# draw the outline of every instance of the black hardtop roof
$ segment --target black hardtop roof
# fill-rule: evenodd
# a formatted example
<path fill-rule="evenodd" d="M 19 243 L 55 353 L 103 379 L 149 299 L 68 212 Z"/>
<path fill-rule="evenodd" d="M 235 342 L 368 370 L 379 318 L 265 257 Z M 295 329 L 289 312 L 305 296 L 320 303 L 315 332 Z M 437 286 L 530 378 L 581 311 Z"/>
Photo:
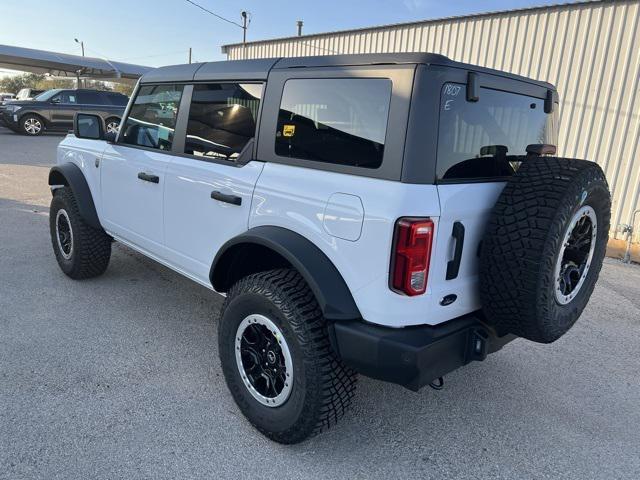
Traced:
<path fill-rule="evenodd" d="M 416 64 L 435 65 L 487 73 L 536 84 L 555 90 L 554 86 L 546 82 L 538 81 L 510 73 L 451 60 L 447 57 L 439 54 L 414 52 L 416 53 L 383 53 L 313 56 L 221 61 L 193 64 L 176 65 L 156 68 L 144 74 L 140 79 L 141 83 L 176 82 L 219 80 L 266 80 L 272 69 L 354 66 L 400 64 Z"/>

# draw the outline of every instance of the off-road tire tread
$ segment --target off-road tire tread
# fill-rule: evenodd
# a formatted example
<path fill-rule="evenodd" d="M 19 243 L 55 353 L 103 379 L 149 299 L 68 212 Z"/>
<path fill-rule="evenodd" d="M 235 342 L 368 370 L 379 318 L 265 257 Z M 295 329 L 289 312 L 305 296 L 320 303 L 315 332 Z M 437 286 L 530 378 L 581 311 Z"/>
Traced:
<path fill-rule="evenodd" d="M 610 206 L 604 209 L 604 217 L 598 226 L 599 238 L 590 268 L 589 281 L 584 284 L 580 293 L 586 298 L 583 303 L 575 302 L 572 323 L 563 325 L 556 325 L 553 313 L 547 308 L 553 275 L 548 273 L 554 271 L 556 254 L 550 246 L 560 242 L 564 231 L 559 227 L 569 221 L 571 213 L 562 207 L 579 195 L 585 186 L 595 183 L 608 194 L 606 179 L 600 167 L 592 161 L 552 157 L 538 157 L 524 162 L 505 187 L 492 212 L 481 248 L 480 271 L 481 302 L 489 320 L 501 334 L 510 333 L 541 343 L 549 343 L 555 340 L 573 325 L 591 295 L 600 270 L 605 252 L 610 221 Z"/>
<path fill-rule="evenodd" d="M 272 432 L 254 424 L 262 433 L 280 443 L 293 444 L 315 435 L 333 426 L 345 413 L 352 402 L 356 390 L 357 374 L 350 368 L 343 364 L 331 347 L 328 334 L 327 323 L 310 288 L 297 271 L 289 269 L 278 269 L 253 274 L 239 280 L 230 290 L 221 311 L 225 311 L 227 305 L 236 297 L 241 294 L 251 293 L 264 296 L 277 307 L 288 321 L 294 332 L 304 357 L 304 366 L 307 377 L 307 405 L 304 413 L 294 427 L 284 432 Z"/>
<path fill-rule="evenodd" d="M 109 265 L 111 254 L 111 237 L 104 230 L 95 228 L 87 224 L 80 215 L 76 199 L 69 187 L 64 187 L 55 190 L 53 199 L 59 198 L 64 204 L 70 219 L 75 236 L 74 241 L 75 258 L 73 260 L 73 268 L 68 272 L 64 271 L 68 276 L 76 280 L 92 278 L 103 274 Z M 51 215 L 51 236 L 53 248 L 57 258 L 59 258 L 57 242 L 55 235 L 55 213 L 52 208 Z"/>

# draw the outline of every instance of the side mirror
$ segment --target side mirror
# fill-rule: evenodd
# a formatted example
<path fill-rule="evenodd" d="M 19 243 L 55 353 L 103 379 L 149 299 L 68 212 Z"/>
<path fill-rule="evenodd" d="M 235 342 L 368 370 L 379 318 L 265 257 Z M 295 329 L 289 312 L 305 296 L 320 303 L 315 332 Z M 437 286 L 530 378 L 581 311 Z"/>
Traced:
<path fill-rule="evenodd" d="M 97 115 L 81 113 L 77 113 L 74 118 L 74 133 L 76 137 L 80 138 L 100 140 L 105 138 L 103 126 L 103 121 L 101 117 Z"/>

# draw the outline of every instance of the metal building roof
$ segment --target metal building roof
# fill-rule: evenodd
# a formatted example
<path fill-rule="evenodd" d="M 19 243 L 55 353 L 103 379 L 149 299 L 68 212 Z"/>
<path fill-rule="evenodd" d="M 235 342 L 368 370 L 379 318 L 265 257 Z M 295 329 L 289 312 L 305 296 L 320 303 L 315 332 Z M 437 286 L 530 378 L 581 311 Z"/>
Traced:
<path fill-rule="evenodd" d="M 323 32 L 299 36 L 290 36 L 259 40 L 247 42 L 246 45 L 254 45 L 264 43 L 298 40 L 309 39 L 340 34 L 360 32 L 394 28 L 456 20 L 479 18 L 498 15 L 502 14 L 509 15 L 516 13 L 524 13 L 533 11 L 553 9 L 569 6 L 576 6 L 597 3 L 613 3 L 617 0 L 582 0 L 580 1 L 568 2 L 514 9 L 492 11 L 461 15 L 419 20 L 407 22 L 402 22 L 364 27 Z M 242 47 L 244 43 L 238 42 L 220 46 L 223 54 L 228 54 L 228 48 L 235 47 Z"/>

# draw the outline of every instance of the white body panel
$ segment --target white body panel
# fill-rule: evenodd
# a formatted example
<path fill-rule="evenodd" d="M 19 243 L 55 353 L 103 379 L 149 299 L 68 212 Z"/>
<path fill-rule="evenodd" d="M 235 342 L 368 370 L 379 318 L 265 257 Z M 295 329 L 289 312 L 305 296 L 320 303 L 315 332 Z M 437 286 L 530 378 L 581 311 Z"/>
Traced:
<path fill-rule="evenodd" d="M 364 319 L 369 322 L 392 327 L 441 323 L 478 309 L 478 246 L 491 208 L 504 185 L 500 183 L 445 185 L 417 185 L 279 164 L 254 161 L 242 167 L 207 162 L 191 158 L 79 139 L 69 136 L 60 144 L 58 163 L 72 161 L 82 169 L 89 183 L 102 225 L 115 238 L 188 277 L 211 288 L 208 277 L 211 264 L 220 247 L 228 240 L 251 228 L 264 225 L 282 227 L 302 235 L 316 245 L 331 260 L 346 282 Z M 430 217 L 435 223 L 435 233 L 426 294 L 410 297 L 396 293 L 389 288 L 389 273 L 395 221 L 401 217 Z M 465 226 L 465 245 L 458 278 L 445 280 L 447 263 L 453 256 L 452 224 L 460 220 Z M 213 190 L 242 197 L 242 206 L 223 203 L 210 198 Z M 160 176 L 159 184 L 141 181 L 136 176 L 140 170 Z M 442 306 L 440 300 L 451 293 L 458 297 L 452 305 Z M 94 166 L 104 149 L 99 169 Z"/>
<path fill-rule="evenodd" d="M 101 219 L 101 204 L 99 200 L 101 195 L 100 184 L 100 169 L 95 167 L 96 160 L 100 161 L 102 157 L 103 152 L 107 146 L 106 142 L 91 140 L 79 139 L 69 133 L 61 142 L 57 150 L 57 164 L 73 163 L 81 169 L 84 174 L 93 197 L 97 212 Z"/>
<path fill-rule="evenodd" d="M 500 182 L 490 183 L 446 184 L 437 186 L 441 205 L 441 214 L 439 224 L 436 230 L 436 239 L 432 253 L 430 271 L 430 286 L 432 295 L 436 301 L 432 308 L 441 312 L 438 318 L 454 318 L 478 310 L 481 306 L 479 296 L 479 247 L 492 209 L 505 184 Z M 464 243 L 458 276 L 446 281 L 447 263 L 454 258 L 455 241 L 452 235 L 454 222 L 461 222 L 465 229 Z M 442 306 L 438 303 L 444 296 L 454 294 L 457 300 L 449 306 Z"/>
<path fill-rule="evenodd" d="M 333 263 L 344 278 L 364 319 L 369 322 L 398 327 L 417 324 L 438 323 L 451 318 L 432 310 L 434 302 L 429 288 L 425 295 L 410 297 L 400 295 L 390 290 L 388 284 L 391 251 L 395 221 L 402 216 L 416 216 L 431 217 L 437 226 L 440 207 L 436 186 L 430 185 L 416 185 L 278 164 L 267 163 L 256 187 L 249 226 L 274 225 L 289 229 L 307 238 L 322 250 Z M 345 192 L 360 199 L 365 213 L 361 234 L 357 242 L 330 235 L 324 227 L 324 215 L 330 198 L 332 210 L 338 208 L 337 199 L 346 197 L 333 195 Z M 350 230 L 354 218 L 336 216 L 331 219 L 332 225 L 344 221 L 344 227 L 332 226 L 337 231 Z M 352 211 L 354 202 L 350 199 L 342 209 Z M 313 174 L 313 181 L 308 180 Z"/>
<path fill-rule="evenodd" d="M 164 235 L 167 259 L 171 263 L 190 273 L 202 282 L 209 282 L 209 272 L 216 253 L 225 242 L 247 230 L 249 214 L 254 187 L 264 165 L 262 162 L 251 162 L 243 167 L 209 162 L 187 157 L 173 156 L 167 172 L 165 186 Z M 242 202 L 239 206 L 212 199 L 210 194 L 215 191 L 240 197 Z"/>
<path fill-rule="evenodd" d="M 99 214 L 101 223 L 106 230 L 157 255 L 164 256 L 163 202 L 164 204 L 165 173 L 172 157 L 164 153 L 126 146 L 107 144 L 101 163 L 101 201 L 102 207 Z M 139 172 L 159 176 L 159 183 L 152 183 L 138 178 Z"/>

